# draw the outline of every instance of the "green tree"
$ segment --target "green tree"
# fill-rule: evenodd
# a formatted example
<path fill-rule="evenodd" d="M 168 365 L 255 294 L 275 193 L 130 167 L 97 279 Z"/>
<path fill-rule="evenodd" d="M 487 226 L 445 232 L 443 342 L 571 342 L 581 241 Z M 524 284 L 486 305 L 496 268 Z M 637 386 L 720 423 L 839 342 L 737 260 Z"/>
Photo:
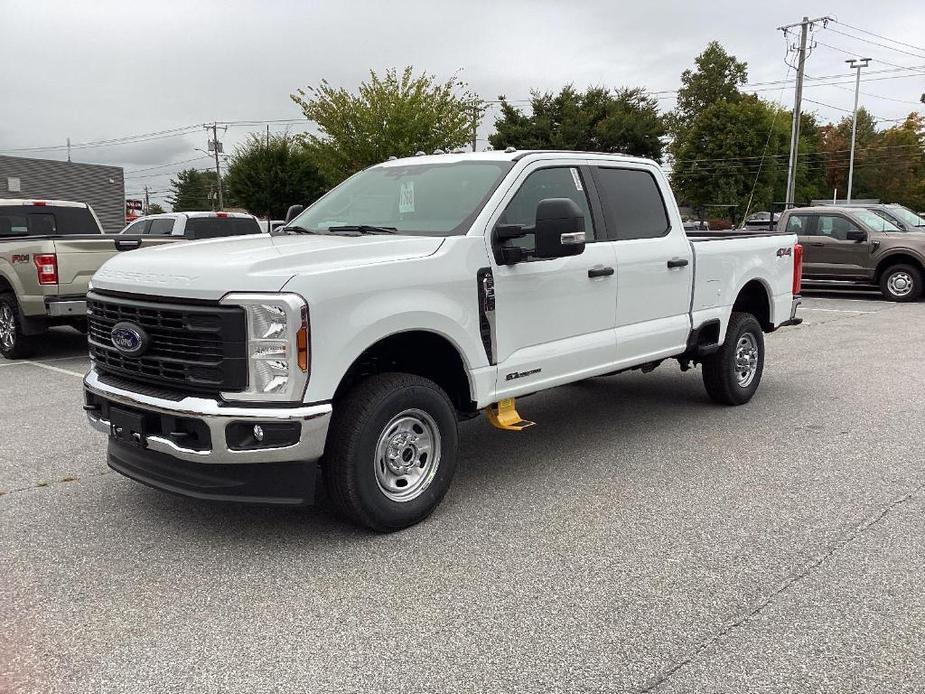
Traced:
<path fill-rule="evenodd" d="M 872 161 L 871 167 L 875 175 L 868 184 L 875 197 L 884 202 L 898 202 L 918 211 L 925 210 L 925 117 L 917 113 L 911 113 L 904 122 L 879 133 L 876 149 L 869 153 L 869 157 Z"/>
<path fill-rule="evenodd" d="M 209 195 L 217 193 L 216 176 L 214 171 L 189 168 L 179 171 L 174 179 L 170 181 L 171 193 L 167 200 L 174 212 L 210 210 L 214 209 L 218 202 Z M 227 198 L 224 202 L 227 207 L 232 205 Z"/>
<path fill-rule="evenodd" d="M 320 133 L 301 137 L 330 184 L 335 184 L 357 171 L 393 156 L 410 156 L 419 151 L 431 152 L 437 149 L 455 149 L 470 142 L 472 118 L 482 108 L 480 100 L 455 76 L 444 82 L 425 72 L 416 75 L 410 65 L 400 72 L 394 68 L 386 70 L 382 76 L 371 70 L 369 80 L 361 84 L 356 94 L 333 86 L 323 79 L 317 87 L 309 87 L 291 95 L 292 100 L 301 107 L 305 117 L 317 124 Z"/>
<path fill-rule="evenodd" d="M 786 187 L 790 113 L 751 95 L 740 99 L 720 101 L 704 109 L 692 122 L 687 136 L 678 150 L 671 180 L 679 198 L 694 207 L 707 209 L 711 216 L 729 216 L 737 221 L 749 211 L 772 210 L 775 202 L 783 201 Z M 798 191 L 801 196 L 815 193 L 820 176 L 811 170 L 810 155 L 816 146 L 814 120 L 810 117 L 804 120 L 805 130 L 801 136 L 800 149 L 804 156 L 798 172 Z M 710 211 L 710 206 L 721 206 Z"/>
<path fill-rule="evenodd" d="M 265 137 L 252 133 L 248 140 L 236 148 L 230 159 L 224 181 L 226 189 L 242 207 L 253 214 L 264 215 L 269 211 L 271 218 L 283 218 L 290 205 L 295 203 L 308 204 L 318 198 L 326 189 L 320 173 L 309 152 L 294 138 L 287 134 L 271 136 L 268 143 Z"/>
<path fill-rule="evenodd" d="M 151 215 L 157 214 L 161 214 L 165 212 L 164 208 L 158 203 L 150 203 L 147 210 L 146 214 Z"/>
<path fill-rule="evenodd" d="M 702 53 L 695 58 L 695 67 L 684 71 L 681 76 L 681 86 L 677 94 L 677 106 L 671 117 L 672 131 L 676 138 L 689 128 L 700 113 L 714 104 L 724 101 L 737 101 L 742 95 L 740 89 L 747 81 L 747 63 L 739 60 L 725 50 L 719 42 L 711 41 Z"/>
<path fill-rule="evenodd" d="M 667 133 L 664 122 L 658 111 L 657 101 L 640 88 L 611 90 L 601 87 L 590 87 L 582 94 L 569 85 L 556 94 L 532 92 L 529 116 L 501 96 L 501 116 L 495 122 L 496 132 L 489 137 L 490 144 L 497 150 L 512 146 L 522 149 L 560 149 L 590 151 L 619 152 L 661 160 L 662 153 L 662 137 Z"/>
<path fill-rule="evenodd" d="M 878 179 L 880 175 L 876 162 L 884 160 L 883 153 L 878 148 L 880 138 L 873 115 L 862 106 L 857 112 L 854 172 L 852 187 L 852 198 L 877 197 Z M 837 190 L 840 197 L 846 196 L 851 144 L 852 118 L 847 115 L 836 124 L 829 124 L 822 128 L 822 148 L 825 172 L 826 197 L 830 197 Z"/>

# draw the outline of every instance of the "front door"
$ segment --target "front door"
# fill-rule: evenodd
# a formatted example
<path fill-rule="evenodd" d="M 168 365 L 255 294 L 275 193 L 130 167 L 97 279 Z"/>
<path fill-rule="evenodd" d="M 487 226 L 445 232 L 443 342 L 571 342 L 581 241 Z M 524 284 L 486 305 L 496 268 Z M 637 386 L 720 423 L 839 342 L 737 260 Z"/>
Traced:
<path fill-rule="evenodd" d="M 848 232 L 861 230 L 859 226 L 843 214 L 826 214 L 792 215 L 788 221 L 787 231 L 797 233 L 804 248 L 804 275 L 808 278 L 852 280 L 864 279 L 870 277 L 870 272 L 866 267 L 869 263 L 869 243 L 865 241 L 848 240 Z"/>
<path fill-rule="evenodd" d="M 554 166 L 538 162 L 525 169 L 502 204 L 487 233 L 497 224 L 534 226 L 537 203 L 546 198 L 572 198 L 584 212 L 587 245 L 580 255 L 547 260 L 531 258 L 513 265 L 492 265 L 496 303 L 495 324 L 496 355 L 498 370 L 496 394 L 498 399 L 510 397 L 608 371 L 616 359 L 614 332 L 616 297 L 615 257 L 613 243 L 606 241 L 594 222 L 587 197 L 586 170 L 578 159 L 573 163 L 557 160 Z M 535 247 L 532 233 L 514 242 L 528 253 Z"/>

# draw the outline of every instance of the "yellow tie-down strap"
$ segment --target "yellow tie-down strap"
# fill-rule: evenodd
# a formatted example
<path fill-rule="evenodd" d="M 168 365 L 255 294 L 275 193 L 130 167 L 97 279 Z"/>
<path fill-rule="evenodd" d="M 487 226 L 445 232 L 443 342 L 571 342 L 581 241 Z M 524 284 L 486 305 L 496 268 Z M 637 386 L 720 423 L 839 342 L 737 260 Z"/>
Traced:
<path fill-rule="evenodd" d="M 522 419 L 515 409 L 515 398 L 511 398 L 502 400 L 483 409 L 483 412 L 490 423 L 494 426 L 499 429 L 511 431 L 519 431 L 535 424 L 534 422 Z"/>

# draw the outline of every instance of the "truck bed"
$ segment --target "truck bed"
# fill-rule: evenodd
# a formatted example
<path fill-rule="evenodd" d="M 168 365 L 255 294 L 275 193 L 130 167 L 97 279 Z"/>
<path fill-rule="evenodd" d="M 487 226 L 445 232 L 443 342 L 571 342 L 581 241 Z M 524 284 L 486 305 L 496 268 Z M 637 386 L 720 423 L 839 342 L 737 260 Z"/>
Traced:
<path fill-rule="evenodd" d="M 686 231 L 687 237 L 692 241 L 703 241 L 727 239 L 748 238 L 780 236 L 790 236 L 786 232 L 778 231 L 756 231 L 734 230 L 718 230 L 714 231 L 706 230 L 701 230 L 697 231 Z"/>

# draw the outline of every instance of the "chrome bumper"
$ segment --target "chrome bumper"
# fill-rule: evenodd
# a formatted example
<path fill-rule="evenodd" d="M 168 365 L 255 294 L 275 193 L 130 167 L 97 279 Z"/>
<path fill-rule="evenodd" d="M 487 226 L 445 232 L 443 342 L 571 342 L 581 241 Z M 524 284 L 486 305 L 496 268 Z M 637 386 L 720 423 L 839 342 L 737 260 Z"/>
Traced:
<path fill-rule="evenodd" d="M 85 299 L 79 300 L 55 300 L 47 302 L 47 312 L 50 317 L 85 316 L 87 308 Z"/>
<path fill-rule="evenodd" d="M 318 460 L 323 453 L 332 410 L 330 403 L 289 408 L 228 406 L 217 400 L 191 396 L 175 401 L 129 391 L 102 382 L 92 368 L 84 378 L 84 387 L 87 392 L 115 404 L 129 407 L 137 410 L 200 420 L 208 426 L 211 442 L 211 450 L 186 449 L 164 436 L 148 435 L 145 440 L 145 448 L 183 461 L 210 464 L 291 462 Z M 230 448 L 226 438 L 226 427 L 232 423 L 258 424 L 274 421 L 301 421 L 300 439 L 295 445 L 241 450 Z M 108 435 L 112 426 L 98 411 L 87 410 L 90 426 Z"/>

